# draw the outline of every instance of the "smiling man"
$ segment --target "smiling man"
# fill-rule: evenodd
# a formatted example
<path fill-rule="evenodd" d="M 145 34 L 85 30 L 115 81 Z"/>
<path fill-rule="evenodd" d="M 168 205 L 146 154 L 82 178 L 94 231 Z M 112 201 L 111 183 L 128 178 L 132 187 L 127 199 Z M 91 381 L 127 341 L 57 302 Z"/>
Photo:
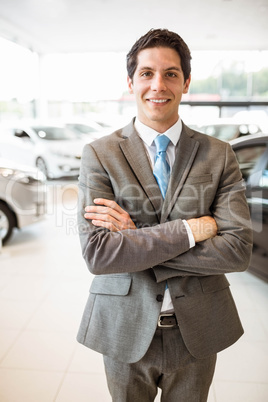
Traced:
<path fill-rule="evenodd" d="M 127 56 L 128 82 L 129 91 L 134 94 L 137 105 L 137 116 L 128 126 L 84 147 L 79 182 L 79 208 L 78 219 L 82 252 L 88 268 L 95 276 L 93 280 L 77 338 L 80 343 L 103 354 L 108 385 L 113 402 L 154 402 L 158 387 L 162 389 L 161 402 L 206 402 L 215 367 L 217 353 L 237 341 L 243 331 L 225 274 L 246 269 L 251 255 L 252 239 L 249 214 L 242 179 L 235 156 L 228 144 L 190 129 L 180 120 L 179 109 L 182 95 L 188 91 L 190 83 L 190 51 L 180 36 L 167 30 L 156 29 L 150 31 L 135 43 Z"/>
<path fill-rule="evenodd" d="M 138 113 L 138 119 L 144 124 L 150 127 L 159 133 L 163 133 L 175 124 L 178 120 L 178 111 L 182 96 L 182 94 L 187 93 L 190 83 L 190 76 L 185 80 L 179 54 L 173 49 L 162 47 L 143 49 L 139 52 L 137 69 L 132 77 L 128 76 L 128 84 L 130 93 L 134 93 L 137 105 Z"/>

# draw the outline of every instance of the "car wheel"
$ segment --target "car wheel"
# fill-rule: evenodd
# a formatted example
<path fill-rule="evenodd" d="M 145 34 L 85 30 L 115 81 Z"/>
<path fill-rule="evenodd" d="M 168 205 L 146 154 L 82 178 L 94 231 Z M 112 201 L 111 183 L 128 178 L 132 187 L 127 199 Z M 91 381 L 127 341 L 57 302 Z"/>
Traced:
<path fill-rule="evenodd" d="M 44 174 L 47 179 L 48 177 L 48 171 L 47 166 L 44 160 L 42 159 L 44 158 L 38 157 L 36 161 L 36 165 L 39 170 Z"/>
<path fill-rule="evenodd" d="M 16 220 L 13 212 L 9 209 L 7 205 L 0 203 L 0 234 L 2 242 L 2 244 L 5 244 L 6 242 L 10 237 L 14 228 L 16 225 Z"/>

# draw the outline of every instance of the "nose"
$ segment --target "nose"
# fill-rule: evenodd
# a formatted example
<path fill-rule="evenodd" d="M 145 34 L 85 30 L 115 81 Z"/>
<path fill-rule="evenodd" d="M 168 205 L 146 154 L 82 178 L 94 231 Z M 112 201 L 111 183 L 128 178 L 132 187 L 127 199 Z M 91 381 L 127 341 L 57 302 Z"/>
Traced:
<path fill-rule="evenodd" d="M 166 90 L 166 87 L 164 79 L 161 74 L 155 74 L 151 82 L 151 88 L 152 90 L 157 92 L 161 92 Z"/>

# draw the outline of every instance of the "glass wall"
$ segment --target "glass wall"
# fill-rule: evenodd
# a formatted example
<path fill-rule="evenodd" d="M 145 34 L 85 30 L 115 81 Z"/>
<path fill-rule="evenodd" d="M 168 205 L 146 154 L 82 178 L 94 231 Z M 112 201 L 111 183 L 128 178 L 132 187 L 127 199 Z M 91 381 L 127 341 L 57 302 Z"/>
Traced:
<path fill-rule="evenodd" d="M 1 61 L 0 68 L 0 121 L 12 119 L 32 118 L 63 119 L 67 118 L 97 116 L 99 120 L 117 120 L 124 123 L 135 114 L 135 106 L 133 97 L 128 94 L 126 82 L 125 53 L 59 54 L 52 54 L 41 56 L 6 40 L 0 38 Z M 267 119 L 268 113 L 268 51 L 207 52 L 192 51 L 192 80 L 189 93 L 184 96 L 180 111 L 181 115 L 186 122 L 193 124 L 199 124 L 203 120 L 238 116 L 250 112 L 251 116 L 255 115 L 257 119 Z"/>

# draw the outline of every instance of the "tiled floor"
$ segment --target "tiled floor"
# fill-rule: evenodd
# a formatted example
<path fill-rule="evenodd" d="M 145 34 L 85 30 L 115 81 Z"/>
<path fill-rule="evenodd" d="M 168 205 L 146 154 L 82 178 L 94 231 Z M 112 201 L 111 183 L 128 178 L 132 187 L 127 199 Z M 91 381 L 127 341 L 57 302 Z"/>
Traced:
<path fill-rule="evenodd" d="M 49 187 L 49 206 L 47 220 L 16 233 L 0 255 L 0 402 L 106 402 L 111 401 L 107 388 L 101 356 L 77 343 L 75 337 L 88 292 L 92 276 L 87 270 L 81 256 L 79 242 L 75 227 L 76 217 L 76 186 L 72 182 L 63 184 L 55 183 Z M 209 402 L 268 402 L 268 285 L 247 272 L 228 275 L 245 330 L 245 335 L 233 346 L 219 354 L 215 377 L 210 391 Z"/>

